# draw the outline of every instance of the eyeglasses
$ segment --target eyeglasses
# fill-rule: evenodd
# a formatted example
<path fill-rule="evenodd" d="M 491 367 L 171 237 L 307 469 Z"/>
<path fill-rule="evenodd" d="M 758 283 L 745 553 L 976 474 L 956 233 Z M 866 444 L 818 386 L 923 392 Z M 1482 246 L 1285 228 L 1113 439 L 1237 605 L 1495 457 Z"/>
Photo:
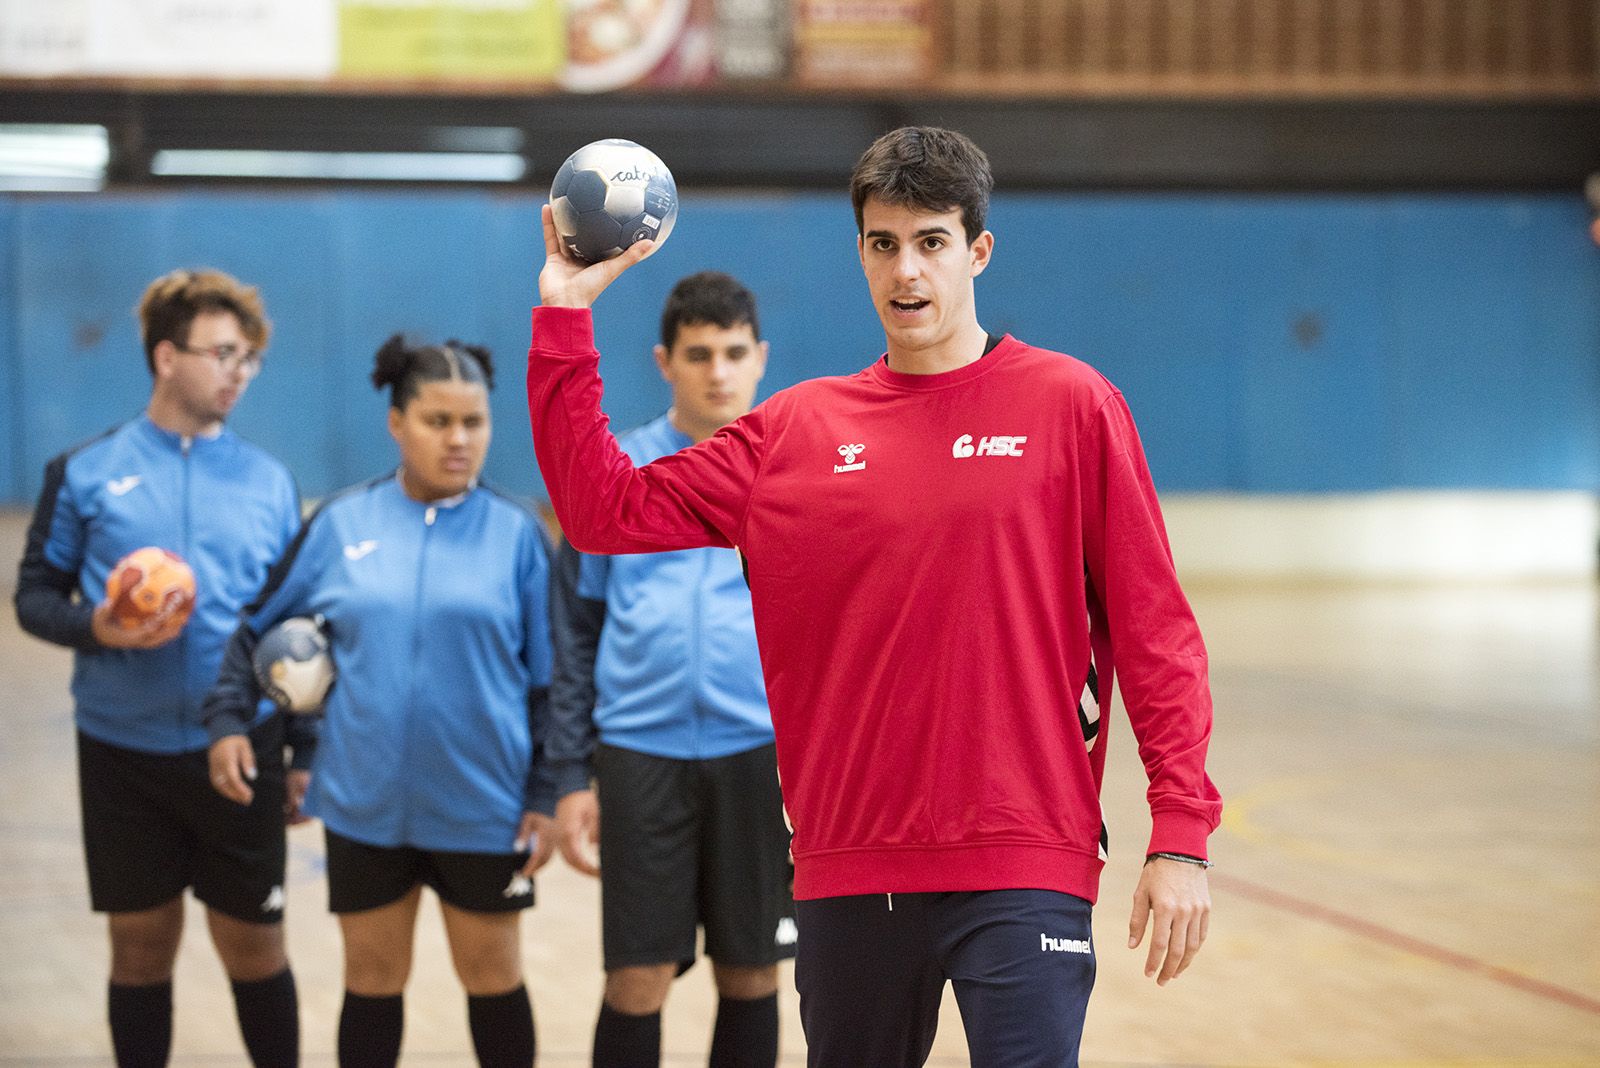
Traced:
<path fill-rule="evenodd" d="M 224 373 L 230 373 L 237 369 L 242 370 L 247 377 L 253 377 L 261 371 L 262 361 L 261 356 L 255 350 L 230 343 L 225 343 L 207 347 L 174 346 L 182 353 L 208 357 L 214 360 Z"/>

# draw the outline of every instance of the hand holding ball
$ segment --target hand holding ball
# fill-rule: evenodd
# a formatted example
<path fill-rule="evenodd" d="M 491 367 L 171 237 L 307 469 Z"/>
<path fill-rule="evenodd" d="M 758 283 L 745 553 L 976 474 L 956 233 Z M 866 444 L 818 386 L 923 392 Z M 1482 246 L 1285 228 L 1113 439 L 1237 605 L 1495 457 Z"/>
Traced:
<path fill-rule="evenodd" d="M 109 614 L 116 626 L 128 630 L 145 627 L 158 619 L 170 627 L 181 627 L 191 615 L 195 605 L 196 587 L 193 572 L 183 559 L 176 554 L 160 547 L 144 547 L 129 553 L 116 564 L 107 579 L 106 594 Z"/>
<path fill-rule="evenodd" d="M 620 139 L 606 139 L 587 144 L 568 157 L 552 182 L 550 201 L 556 233 L 565 251 L 582 262 L 593 264 L 619 256 L 630 246 L 645 239 L 663 243 L 673 228 L 679 208 L 675 180 L 663 162 L 651 151 L 633 142 Z"/>
<path fill-rule="evenodd" d="M 335 675 L 329 643 L 316 618 L 294 617 L 285 620 L 269 630 L 259 641 L 253 656 L 253 670 L 264 694 L 276 704 L 292 713 L 307 714 L 320 712 Z"/>

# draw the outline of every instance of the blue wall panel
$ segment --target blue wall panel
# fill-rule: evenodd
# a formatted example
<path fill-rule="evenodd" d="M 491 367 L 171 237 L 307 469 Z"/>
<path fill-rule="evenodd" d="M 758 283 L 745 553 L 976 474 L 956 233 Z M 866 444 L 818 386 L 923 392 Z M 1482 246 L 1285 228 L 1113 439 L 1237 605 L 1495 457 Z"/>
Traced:
<path fill-rule="evenodd" d="M 1306 485 L 1308 472 L 1318 472 L 1318 490 L 1357 491 L 1384 484 L 1384 340 L 1381 325 L 1381 257 L 1376 244 L 1384 216 L 1362 203 L 1332 201 L 1311 214 L 1293 202 L 1273 201 L 1257 209 L 1233 211 L 1230 230 L 1250 248 L 1250 262 L 1234 282 L 1244 297 L 1237 309 L 1242 327 L 1236 344 L 1237 386 L 1242 402 L 1236 425 L 1242 453 L 1241 476 L 1233 487 L 1261 491 L 1294 491 Z"/>
<path fill-rule="evenodd" d="M 983 324 L 1088 360 L 1127 394 L 1162 489 L 1261 492 L 1362 491 L 1394 487 L 1595 488 L 1600 481 L 1600 254 L 1587 239 L 1585 209 L 1577 196 L 1371 197 L 1084 194 L 1000 196 L 993 207 L 996 259 L 977 285 Z M 177 265 L 217 265 L 261 286 L 277 328 L 266 369 L 236 413 L 239 431 L 285 458 L 311 495 L 390 469 L 396 456 L 384 428 L 385 402 L 366 382 L 375 349 L 390 332 L 487 342 L 498 358 L 497 431 L 487 476 L 513 492 L 538 492 L 522 389 L 528 318 L 542 252 L 535 201 L 520 194 L 367 191 L 0 198 L 0 374 L 14 386 L 0 412 L 0 495 L 30 500 L 48 456 L 139 411 L 149 388 L 131 308 L 148 280 Z M 705 267 L 731 271 L 757 291 L 773 356 L 762 396 L 811 376 L 852 372 L 878 356 L 884 342 L 861 277 L 849 204 L 836 195 L 711 196 L 689 193 L 672 240 L 600 298 L 597 326 L 609 414 L 620 429 L 656 416 L 669 399 L 650 358 L 661 303 L 677 277 Z"/>
<path fill-rule="evenodd" d="M 176 216 L 172 199 L 113 198 L 109 199 L 33 199 L 18 203 L 15 273 L 18 349 L 23 371 L 20 394 L 25 427 L 22 454 L 29 498 L 37 492 L 44 463 L 58 452 L 138 413 L 150 389 L 133 310 L 145 284 L 172 264 L 163 246 Z"/>

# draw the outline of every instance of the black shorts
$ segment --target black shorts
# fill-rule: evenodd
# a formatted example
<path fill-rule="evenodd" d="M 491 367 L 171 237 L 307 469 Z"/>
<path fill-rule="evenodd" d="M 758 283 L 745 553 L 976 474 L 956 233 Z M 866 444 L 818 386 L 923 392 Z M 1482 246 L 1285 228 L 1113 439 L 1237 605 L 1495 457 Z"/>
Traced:
<path fill-rule="evenodd" d="M 420 884 L 433 888 L 441 900 L 461 910 L 480 912 L 503 912 L 529 908 L 534 902 L 533 882 L 519 873 L 528 860 L 528 853 L 487 854 L 483 853 L 429 851 L 407 846 L 387 847 L 366 844 L 325 828 L 329 909 L 335 914 L 367 911 L 397 902 Z"/>
<path fill-rule="evenodd" d="M 705 928 L 705 954 L 718 964 L 749 967 L 770 965 L 794 955 L 796 936 L 788 830 L 783 817 L 773 744 L 742 753 L 705 761 L 662 758 L 612 746 L 598 745 L 595 761 L 601 816 L 600 851 L 605 969 L 677 963 L 680 975 L 695 961 L 697 925 Z"/>
<path fill-rule="evenodd" d="M 78 732 L 78 778 L 91 904 L 94 911 L 115 913 L 141 911 L 161 906 L 192 886 L 196 898 L 212 909 L 248 923 L 278 923 L 283 917 L 286 849 L 284 803 L 283 722 L 279 713 L 250 731 L 258 770 L 252 803 L 245 807 L 217 793 L 210 782 L 207 751 L 170 755 L 144 753 L 112 745 Z"/>

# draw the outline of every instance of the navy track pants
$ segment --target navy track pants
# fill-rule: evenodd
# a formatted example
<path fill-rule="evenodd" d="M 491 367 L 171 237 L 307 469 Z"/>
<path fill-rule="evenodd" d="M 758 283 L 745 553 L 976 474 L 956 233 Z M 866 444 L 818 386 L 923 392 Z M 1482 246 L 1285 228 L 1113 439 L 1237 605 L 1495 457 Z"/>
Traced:
<path fill-rule="evenodd" d="M 965 1028 L 973 1068 L 1076 1068 L 1086 1006 L 1096 972 L 1089 902 L 1060 892 L 1023 889 L 837 897 L 797 902 L 798 945 L 796 979 L 810 1068 L 918 1068 L 925 1063 L 934 1039 L 945 981 L 952 983 Z"/>

